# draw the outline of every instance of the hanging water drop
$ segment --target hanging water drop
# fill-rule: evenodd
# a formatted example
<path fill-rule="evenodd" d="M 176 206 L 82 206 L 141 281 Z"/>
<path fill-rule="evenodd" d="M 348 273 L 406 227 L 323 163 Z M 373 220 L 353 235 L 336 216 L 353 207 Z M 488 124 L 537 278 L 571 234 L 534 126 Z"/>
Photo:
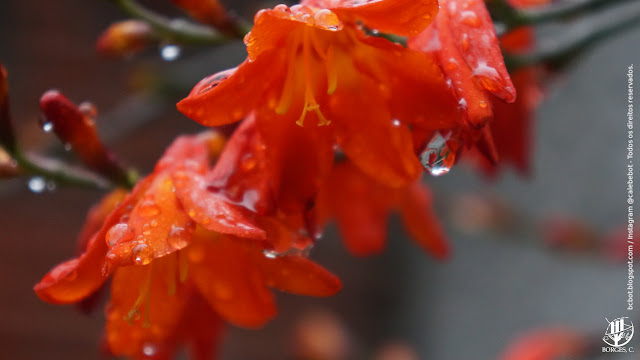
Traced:
<path fill-rule="evenodd" d="M 46 180 L 41 177 L 32 177 L 28 182 L 28 187 L 32 192 L 37 193 L 42 193 L 46 188 Z"/>
<path fill-rule="evenodd" d="M 422 164 L 424 168 L 430 175 L 435 176 L 443 175 L 449 172 L 455 161 L 455 154 L 447 144 L 448 137 L 444 137 L 440 132 L 436 132 L 432 138 L 421 153 L 420 158 Z"/>
<path fill-rule="evenodd" d="M 157 351 L 157 349 L 155 345 L 151 343 L 145 343 L 143 347 L 142 351 L 144 355 L 150 357 L 155 355 Z"/>
<path fill-rule="evenodd" d="M 161 47 L 160 52 L 162 58 L 166 61 L 170 62 L 175 60 L 179 58 L 181 54 L 182 50 L 178 45 L 173 44 L 169 44 Z"/>
<path fill-rule="evenodd" d="M 263 250 L 263 254 L 266 258 L 270 259 L 274 259 L 278 257 L 278 253 L 276 251 L 272 250 Z"/>
<path fill-rule="evenodd" d="M 49 133 L 52 131 L 54 126 L 52 122 L 47 121 L 42 124 L 42 128 L 44 132 Z"/>

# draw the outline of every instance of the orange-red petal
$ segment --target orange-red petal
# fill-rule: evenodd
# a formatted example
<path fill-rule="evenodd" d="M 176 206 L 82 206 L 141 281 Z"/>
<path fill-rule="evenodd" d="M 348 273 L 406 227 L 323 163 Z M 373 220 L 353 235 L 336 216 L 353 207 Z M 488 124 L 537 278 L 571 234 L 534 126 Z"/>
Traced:
<path fill-rule="evenodd" d="M 174 255 L 157 260 L 147 266 L 134 266 L 118 268 L 114 274 L 111 289 L 111 298 L 106 311 L 107 322 L 106 327 L 106 336 L 109 348 L 116 356 L 124 355 L 138 359 L 169 359 L 178 345 L 178 335 L 173 332 L 179 322 L 187 299 L 186 288 L 182 286 L 174 287 L 177 281 L 176 263 L 177 259 Z"/>
<path fill-rule="evenodd" d="M 438 12 L 438 1 L 434 0 L 385 0 L 371 1 L 349 0 L 304 0 L 301 4 L 322 8 L 328 8 L 337 14 L 341 21 L 355 24 L 360 21 L 366 26 L 384 33 L 394 34 L 404 36 L 409 36 L 417 34 L 425 28 L 431 22 Z"/>
<path fill-rule="evenodd" d="M 59 265 L 46 274 L 43 278 L 33 289 L 43 301 L 56 304 L 67 304 L 76 302 L 88 296 L 100 288 L 106 280 L 106 276 L 103 272 L 106 261 L 106 255 L 109 249 L 104 239 L 108 230 L 119 221 L 121 217 L 130 211 L 129 207 L 137 200 L 138 194 L 146 188 L 146 182 L 143 181 L 137 185 L 132 192 L 106 219 L 101 229 L 92 238 L 88 243 L 86 251 L 79 257 Z"/>
<path fill-rule="evenodd" d="M 178 110 L 190 118 L 206 126 L 217 126 L 235 122 L 243 118 L 259 104 L 263 101 L 266 93 L 277 81 L 282 72 L 283 64 L 280 54 L 276 51 L 271 51 L 253 61 L 245 60 L 232 74 L 228 71 L 216 74 L 205 78 L 198 83 L 187 97 L 177 104 Z"/>
<path fill-rule="evenodd" d="M 341 283 L 338 278 L 319 265 L 306 258 L 299 256 L 279 256 L 273 259 L 266 258 L 259 252 L 257 260 L 266 284 L 279 290 L 300 295 L 324 297 L 335 295 L 341 288 Z"/>
<path fill-rule="evenodd" d="M 428 189 L 418 181 L 402 194 L 399 207 L 404 225 L 406 229 L 414 241 L 435 257 L 441 259 L 448 258 L 450 251 L 449 246 L 438 220 L 434 212 L 432 202 L 431 195 Z"/>
<path fill-rule="evenodd" d="M 264 283 L 263 277 L 249 255 L 243 247 L 241 239 L 212 233 L 199 232 L 200 240 L 194 243 L 186 249 L 190 264 L 189 271 L 189 276 L 201 294 L 216 311 L 225 319 L 235 325 L 244 327 L 253 328 L 261 327 L 277 313 L 273 296 Z"/>

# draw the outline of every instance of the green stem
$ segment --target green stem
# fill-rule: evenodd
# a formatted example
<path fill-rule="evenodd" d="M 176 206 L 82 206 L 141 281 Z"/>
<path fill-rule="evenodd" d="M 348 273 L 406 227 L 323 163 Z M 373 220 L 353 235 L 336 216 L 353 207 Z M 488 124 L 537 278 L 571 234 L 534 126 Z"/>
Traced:
<path fill-rule="evenodd" d="M 640 24 L 640 11 L 626 16 L 623 20 L 618 18 L 602 25 L 598 24 L 592 26 L 585 30 L 581 28 L 577 30 L 578 34 L 569 41 L 561 42 L 551 42 L 552 46 L 543 47 L 529 54 L 520 55 L 504 54 L 506 64 L 510 71 L 516 70 L 520 68 L 543 63 L 558 67 L 560 67 L 594 45 L 606 38 L 619 32 Z"/>
<path fill-rule="evenodd" d="M 29 157 L 20 150 L 11 153 L 12 157 L 16 162 L 21 172 L 25 174 L 36 176 L 40 176 L 49 180 L 53 181 L 58 184 L 68 185 L 93 189 L 102 190 L 108 189 L 112 186 L 108 182 L 98 177 L 83 173 L 78 170 L 48 159 L 37 159 Z"/>
<path fill-rule="evenodd" d="M 534 9 L 518 9 L 510 5 L 507 0 L 492 0 L 488 6 L 491 13 L 497 22 L 503 23 L 506 27 L 506 31 L 522 26 L 534 25 L 562 20 L 566 20 L 588 12 L 592 13 L 602 8 L 612 6 L 629 1 L 631 0 L 585 0 L 577 2 L 567 2 L 549 6 L 545 6 Z"/>
<path fill-rule="evenodd" d="M 109 0 L 120 8 L 124 12 L 130 16 L 144 21 L 153 27 L 157 34 L 170 41 L 182 44 L 207 45 L 212 45 L 224 43 L 227 39 L 226 37 L 213 29 L 209 27 L 196 24 L 183 20 L 172 20 L 156 13 L 140 5 L 133 0 Z"/>

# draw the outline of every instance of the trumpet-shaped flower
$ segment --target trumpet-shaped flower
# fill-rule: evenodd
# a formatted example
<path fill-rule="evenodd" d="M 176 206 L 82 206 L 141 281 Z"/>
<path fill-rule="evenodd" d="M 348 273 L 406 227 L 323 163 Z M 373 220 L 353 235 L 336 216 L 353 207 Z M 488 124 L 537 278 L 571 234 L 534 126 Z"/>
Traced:
<path fill-rule="evenodd" d="M 410 127 L 433 130 L 452 127 L 459 117 L 455 98 L 432 54 L 411 50 L 380 37 L 367 35 L 366 29 L 405 36 L 416 35 L 431 22 L 439 7 L 436 0 L 404 1 L 322 1 L 314 0 L 291 7 L 279 5 L 273 9 L 260 11 L 255 18 L 255 26 L 245 39 L 249 56 L 238 68 L 213 75 L 202 80 L 178 106 L 183 113 L 204 125 L 215 126 L 236 122 L 255 110 L 257 126 L 267 147 L 278 148 L 277 142 L 295 142 L 299 158 L 310 159 L 323 170 L 332 157 L 316 155 L 329 153 L 336 142 L 349 158 L 366 173 L 391 186 L 403 186 L 416 180 L 421 172 L 421 166 L 415 154 Z M 276 151 L 274 157 L 288 156 Z"/>

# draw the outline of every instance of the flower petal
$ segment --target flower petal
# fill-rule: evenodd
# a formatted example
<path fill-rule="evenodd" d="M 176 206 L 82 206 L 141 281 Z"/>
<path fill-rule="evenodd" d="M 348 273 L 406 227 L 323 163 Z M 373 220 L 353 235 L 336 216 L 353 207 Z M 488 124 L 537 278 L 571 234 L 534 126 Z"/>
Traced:
<path fill-rule="evenodd" d="M 366 1 L 358 0 L 304 0 L 301 4 L 322 8 L 328 8 L 337 14 L 342 21 L 354 24 L 360 21 L 366 26 L 384 33 L 394 34 L 404 36 L 414 35 L 420 32 L 431 22 L 438 12 L 438 0 L 370 0 Z"/>
<path fill-rule="evenodd" d="M 364 172 L 390 187 L 401 187 L 417 179 L 422 172 L 422 167 L 413 149 L 412 136 L 407 124 L 394 121 L 390 113 L 380 87 L 368 78 L 362 78 L 357 88 L 350 88 L 347 81 L 343 86 L 338 86 L 330 104 L 331 118 L 335 123 L 337 141 L 346 155 Z"/>
<path fill-rule="evenodd" d="M 79 257 L 61 264 L 53 269 L 34 287 L 34 291 L 43 301 L 56 304 L 67 304 L 76 302 L 90 295 L 101 287 L 106 280 L 104 269 L 106 263 L 105 258 L 109 249 L 105 241 L 106 232 L 118 222 L 121 217 L 130 211 L 130 206 L 138 199 L 138 194 L 146 188 L 146 182 L 143 181 L 137 185 L 129 196 L 106 218 L 102 227 L 92 238 L 87 245 L 86 251 Z"/>
<path fill-rule="evenodd" d="M 353 255 L 366 256 L 383 252 L 386 243 L 388 219 L 392 204 L 392 199 L 395 189 L 388 188 L 379 184 L 372 178 L 365 175 L 352 164 L 348 162 L 344 162 L 334 167 L 329 183 L 329 200 L 331 209 L 334 214 L 346 247 Z"/>
<path fill-rule="evenodd" d="M 158 260 L 147 266 L 134 266 L 118 268 L 114 274 L 111 290 L 111 299 L 107 309 L 106 337 L 110 350 L 117 356 L 126 356 L 139 359 L 146 358 L 149 353 L 153 359 L 168 358 L 177 349 L 179 337 L 174 332 L 184 308 L 187 297 L 186 288 L 182 286 L 175 287 L 177 280 L 177 256 L 173 255 Z"/>
<path fill-rule="evenodd" d="M 478 87 L 473 79 L 473 72 L 466 63 L 462 55 L 455 46 L 449 45 L 454 43 L 453 36 L 449 27 L 443 24 L 447 22 L 445 16 L 438 16 L 436 22 L 416 37 L 409 39 L 408 48 L 426 52 L 434 52 L 441 66 L 446 78 L 450 79 L 452 89 L 455 91 L 458 101 L 457 107 L 461 109 L 472 126 L 477 127 L 482 126 L 493 118 L 491 103 L 488 95 L 484 89 Z M 434 42 L 438 42 L 439 44 L 437 51 L 433 50 Z"/>
<path fill-rule="evenodd" d="M 300 295 L 324 297 L 334 295 L 341 289 L 342 285 L 338 278 L 319 265 L 303 257 L 297 256 L 280 256 L 273 259 L 269 259 L 263 256 L 261 252 L 258 255 L 260 269 L 267 285 L 282 291 Z"/>
<path fill-rule="evenodd" d="M 215 74 L 205 78 L 198 83 L 187 97 L 177 104 L 178 110 L 190 118 L 206 126 L 218 126 L 235 122 L 243 118 L 260 103 L 264 102 L 267 92 L 277 83 L 277 79 L 283 75 L 283 63 L 280 54 L 276 51 L 269 51 L 253 61 L 246 60 L 233 72 L 227 71 Z"/>
<path fill-rule="evenodd" d="M 127 221 L 117 224 L 109 231 L 107 241 L 111 248 L 107 256 L 110 265 L 124 266 L 137 264 L 145 265 L 157 258 L 165 256 L 183 248 L 189 244 L 195 225 L 182 207 L 174 191 L 174 185 L 169 174 L 162 173 L 157 175 L 151 175 L 152 181 L 149 188 L 132 210 Z"/>
<path fill-rule="evenodd" d="M 450 252 L 449 246 L 432 207 L 431 195 L 428 189 L 419 182 L 417 182 L 410 187 L 401 197 L 400 210 L 403 222 L 405 227 L 415 242 L 438 259 L 444 259 L 448 257 Z"/>
<path fill-rule="evenodd" d="M 442 45 L 446 47 L 455 45 L 473 73 L 473 77 L 477 84 L 506 102 L 514 102 L 516 97 L 516 90 L 512 83 L 506 68 L 493 23 L 484 1 L 470 0 L 441 0 L 441 11 L 436 20 L 439 31 L 448 26 L 453 36 L 454 42 Z"/>
<path fill-rule="evenodd" d="M 202 295 L 217 312 L 225 319 L 235 325 L 250 328 L 257 328 L 262 326 L 276 314 L 275 302 L 271 293 L 265 285 L 262 276 L 243 247 L 241 239 L 210 233 L 201 232 L 197 235 L 202 238 L 186 249 L 190 262 L 189 275 Z"/>
<path fill-rule="evenodd" d="M 226 197 L 213 191 L 208 190 L 206 180 L 197 174 L 186 172 L 177 172 L 173 177 L 175 184 L 175 192 L 188 216 L 205 229 L 224 234 L 229 234 L 251 239 L 262 240 L 266 238 L 265 231 L 260 228 L 255 222 L 251 213 L 246 207 L 232 203 L 232 201 Z"/>

